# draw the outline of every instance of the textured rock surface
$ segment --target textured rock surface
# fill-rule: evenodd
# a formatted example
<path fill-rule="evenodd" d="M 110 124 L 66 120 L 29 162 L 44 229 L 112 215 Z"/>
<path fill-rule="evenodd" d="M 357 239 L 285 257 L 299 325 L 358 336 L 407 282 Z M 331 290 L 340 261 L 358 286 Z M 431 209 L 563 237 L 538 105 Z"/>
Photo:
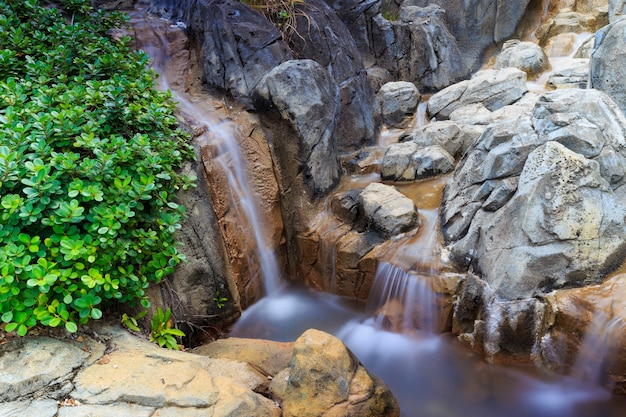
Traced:
<path fill-rule="evenodd" d="M 407 142 L 392 145 L 388 148 L 383 159 L 381 170 L 381 175 L 383 180 L 401 181 L 412 181 L 431 177 L 450 172 L 454 169 L 454 158 L 443 147 L 436 145 L 420 147 L 414 142 Z"/>
<path fill-rule="evenodd" d="M 542 72 L 549 68 L 550 64 L 548 58 L 540 46 L 531 42 L 522 42 L 518 40 L 509 40 L 503 44 L 501 52 L 497 57 L 494 65 L 494 69 L 500 69 L 509 67 L 513 67 L 526 72 L 528 78 L 532 79 Z"/>
<path fill-rule="evenodd" d="M 383 85 L 377 94 L 379 108 L 383 123 L 390 128 L 406 128 L 413 120 L 417 107 L 419 101 L 421 97 L 419 92 L 413 83 L 401 81 L 397 82 L 393 82 Z"/>
<path fill-rule="evenodd" d="M 600 279 L 615 265 L 623 252 L 624 214 L 622 199 L 625 119 L 615 104 L 603 93 L 593 90 L 561 90 L 539 97 L 532 117 L 500 122 L 489 126 L 460 163 L 444 194 L 442 225 L 445 240 L 452 245 L 452 252 L 461 261 L 473 264 L 499 296 L 506 299 L 523 298 L 566 285 L 585 285 Z"/>
<path fill-rule="evenodd" d="M 547 85 L 551 88 L 555 89 L 570 88 L 587 88 L 589 73 L 589 59 L 579 59 L 574 62 L 574 66 L 559 71 L 555 71 L 549 78 Z"/>
<path fill-rule="evenodd" d="M 358 360 L 339 339 L 325 333 L 312 329 L 307 331 L 295 342 L 288 380 L 283 399 L 283 413 L 284 417 L 345 416 L 373 416 L 388 417 L 399 416 L 399 409 L 388 388 L 379 380 L 370 374 L 359 364 Z"/>
<path fill-rule="evenodd" d="M 373 228 L 388 236 L 399 234 L 412 228 L 419 224 L 418 212 L 412 200 L 400 193 L 393 187 L 379 183 L 371 183 L 363 190 L 359 196 L 359 203 L 366 219 L 370 222 Z"/>
<path fill-rule="evenodd" d="M 616 101 L 622 111 L 626 113 L 626 84 L 623 82 L 626 77 L 626 54 L 622 51 L 626 51 L 626 19 L 621 19 L 600 30 L 596 35 L 595 49 L 591 56 L 590 69 L 590 83 L 591 87 L 603 91 Z"/>
<path fill-rule="evenodd" d="M 500 70 L 486 70 L 477 72 L 471 79 L 450 86 L 432 96 L 428 103 L 428 113 L 439 120 L 447 119 L 453 111 L 460 107 L 478 103 L 492 111 L 513 103 L 521 98 L 527 90 L 525 73 L 515 68 L 507 68 Z"/>

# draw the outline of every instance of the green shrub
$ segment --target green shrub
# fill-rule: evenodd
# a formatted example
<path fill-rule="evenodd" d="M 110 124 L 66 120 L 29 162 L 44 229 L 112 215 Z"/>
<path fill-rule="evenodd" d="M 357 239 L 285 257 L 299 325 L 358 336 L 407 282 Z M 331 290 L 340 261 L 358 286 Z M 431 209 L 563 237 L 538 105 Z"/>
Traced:
<path fill-rule="evenodd" d="M 102 316 L 102 307 L 114 302 L 149 305 L 144 289 L 172 272 L 184 256 L 178 252 L 174 236 L 184 215 L 184 208 L 174 202 L 178 189 L 193 185 L 193 179 L 179 176 L 177 170 L 185 159 L 194 157 L 187 136 L 178 130 L 171 94 L 155 91 L 155 73 L 147 68 L 148 58 L 143 52 L 131 52 L 129 37 L 116 43 L 105 34 L 110 28 L 125 24 L 125 17 L 120 13 L 87 12 L 88 0 L 65 0 L 72 14 L 66 18 L 56 8 L 40 6 L 37 0 L 0 0 L 0 315 L 8 330 L 23 335 L 37 323 L 53 327 L 64 325 L 69 332 L 77 331 L 77 325 Z"/>

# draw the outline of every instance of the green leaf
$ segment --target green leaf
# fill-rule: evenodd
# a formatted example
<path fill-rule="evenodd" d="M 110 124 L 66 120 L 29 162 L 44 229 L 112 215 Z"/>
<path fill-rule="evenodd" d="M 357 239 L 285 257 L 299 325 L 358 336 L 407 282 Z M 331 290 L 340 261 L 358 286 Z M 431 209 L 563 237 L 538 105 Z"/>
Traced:
<path fill-rule="evenodd" d="M 68 321 L 65 324 L 65 328 L 68 332 L 73 333 L 77 332 L 78 328 L 76 324 L 74 322 Z"/>
<path fill-rule="evenodd" d="M 2 315 L 1 319 L 4 323 L 8 323 L 12 320 L 13 316 L 13 312 L 11 311 L 7 311 Z"/>

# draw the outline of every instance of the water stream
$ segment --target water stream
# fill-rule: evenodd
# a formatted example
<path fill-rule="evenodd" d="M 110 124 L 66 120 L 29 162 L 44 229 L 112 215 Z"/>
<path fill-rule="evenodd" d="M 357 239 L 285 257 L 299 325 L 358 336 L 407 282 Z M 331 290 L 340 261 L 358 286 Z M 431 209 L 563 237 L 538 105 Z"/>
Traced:
<path fill-rule="evenodd" d="M 215 145 L 215 157 L 219 160 L 233 185 L 233 198 L 245 221 L 252 226 L 266 288 L 267 296 L 247 309 L 232 330 L 231 336 L 259 338 L 280 341 L 292 341 L 309 328 L 324 330 L 341 338 L 369 370 L 387 383 L 398 400 L 404 417 L 473 417 L 514 417 L 539 416 L 562 417 L 625 416 L 626 405 L 622 399 L 613 397 L 593 380 L 585 377 L 544 375 L 531 368 L 512 368 L 487 364 L 448 334 L 437 335 L 434 331 L 439 312 L 429 281 L 439 273 L 438 206 L 446 178 L 403 186 L 402 191 L 413 198 L 421 212 L 422 230 L 415 235 L 402 237 L 401 245 L 396 241 L 380 263 L 371 297 L 367 304 L 330 294 L 324 294 L 302 287 L 281 285 L 279 269 L 265 238 L 265 227 L 256 214 L 254 196 L 250 193 L 241 156 L 227 122 L 211 122 L 211 117 L 184 94 L 178 93 L 177 100 L 184 109 L 208 129 L 203 139 Z M 321 235 L 327 262 L 333 264 L 335 259 L 336 227 L 331 225 Z M 355 188 L 363 178 L 370 182 L 378 180 L 377 175 L 344 180 Z M 328 266 L 328 273 L 334 274 L 334 266 Z"/>

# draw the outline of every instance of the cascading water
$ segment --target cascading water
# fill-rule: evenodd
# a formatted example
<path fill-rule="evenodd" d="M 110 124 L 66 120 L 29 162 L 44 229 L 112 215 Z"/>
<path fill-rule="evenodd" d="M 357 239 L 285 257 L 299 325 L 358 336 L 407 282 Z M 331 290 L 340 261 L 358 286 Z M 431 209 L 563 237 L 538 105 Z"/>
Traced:
<path fill-rule="evenodd" d="M 422 231 L 415 235 L 400 238 L 400 250 L 390 251 L 382 258 L 373 294 L 379 294 L 379 298 L 372 297 L 367 308 L 359 303 L 329 294 L 321 294 L 308 289 L 294 288 L 279 291 L 279 272 L 272 252 L 265 244 L 265 230 L 255 210 L 254 198 L 250 196 L 244 167 L 236 141 L 232 139 L 231 124 L 204 122 L 209 133 L 203 139 L 215 145 L 213 155 L 226 172 L 233 185 L 237 209 L 255 229 L 254 235 L 268 296 L 247 309 L 231 334 L 233 336 L 262 338 L 280 341 L 293 341 L 308 328 L 317 328 L 334 334 L 341 338 L 369 370 L 384 380 L 394 393 L 400 405 L 403 417 L 429 416 L 498 417 L 505 416 L 587 417 L 623 415 L 624 405 L 613 400 L 607 392 L 596 387 L 573 385 L 562 380 L 546 380 L 527 373 L 486 364 L 464 348 L 455 345 L 450 337 L 429 332 L 437 321 L 436 298 L 432 291 L 432 276 L 440 272 L 434 259 L 439 259 L 437 243 L 437 207 L 418 201 L 422 222 Z M 401 305 L 399 327 L 390 331 L 389 326 L 377 324 L 386 316 L 371 313 L 390 306 L 394 299 Z M 199 120 L 207 120 L 206 115 L 198 114 L 192 101 L 182 95 L 177 98 L 185 110 Z M 335 229 L 327 229 L 329 262 L 334 261 Z M 432 201 L 438 201 L 440 187 Z M 412 311 L 418 304 L 418 313 Z M 417 327 L 428 331 L 415 331 Z"/>
<path fill-rule="evenodd" d="M 206 113 L 201 106 L 195 104 L 189 96 L 183 92 L 171 89 L 174 98 L 177 102 L 180 111 L 190 117 L 197 123 L 196 130 L 202 133 L 195 139 L 202 145 L 208 145 L 211 150 L 212 161 L 220 165 L 221 171 L 226 175 L 230 190 L 230 207 L 234 209 L 240 222 L 242 236 L 250 236 L 253 240 L 249 246 L 256 249 L 251 253 L 247 254 L 249 258 L 248 265 L 255 265 L 257 259 L 260 267 L 265 294 L 275 294 L 281 287 L 281 276 L 273 249 L 267 240 L 268 232 L 258 213 L 258 204 L 253 190 L 249 185 L 247 176 L 246 167 L 235 132 L 236 127 L 230 122 L 226 120 L 217 122 L 212 121 L 211 115 Z M 169 57 L 162 52 L 167 50 L 167 41 L 162 33 L 156 29 L 165 23 L 161 21 L 157 24 L 145 22 L 152 30 L 153 37 L 149 39 L 137 39 L 138 47 L 142 48 L 151 58 L 153 62 L 153 68 L 160 74 L 159 81 L 159 87 L 164 90 L 170 89 L 165 69 Z M 134 16 L 133 26 L 137 27 L 142 19 L 148 19 L 144 13 L 139 13 Z M 250 267 L 249 274 L 254 277 L 257 272 Z M 249 231 L 253 232 L 251 237 Z"/>

